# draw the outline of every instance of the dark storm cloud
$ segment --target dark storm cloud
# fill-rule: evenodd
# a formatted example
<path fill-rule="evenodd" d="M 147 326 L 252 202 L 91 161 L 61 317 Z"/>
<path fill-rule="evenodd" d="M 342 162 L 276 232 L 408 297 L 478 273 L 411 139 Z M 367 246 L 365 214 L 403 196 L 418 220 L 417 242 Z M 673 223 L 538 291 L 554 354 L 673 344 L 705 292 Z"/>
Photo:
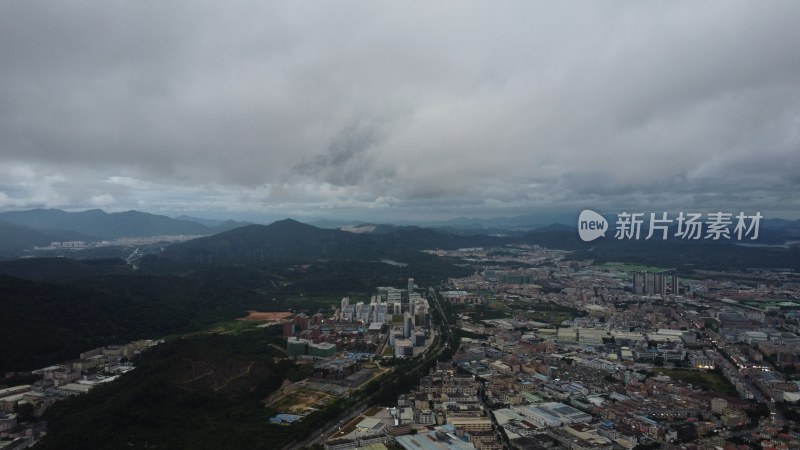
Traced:
<path fill-rule="evenodd" d="M 368 154 L 368 150 L 374 147 L 379 140 L 375 126 L 363 124 L 350 125 L 341 130 L 331 143 L 326 151 L 300 163 L 293 169 L 296 174 L 323 181 L 338 186 L 351 186 L 360 184 L 366 178 L 371 177 L 369 173 L 372 169 L 372 162 Z"/>
<path fill-rule="evenodd" d="M 483 3 L 377 2 L 86 2 L 6 1 L 0 6 L 0 210 L 37 206 L 129 208 L 165 211 L 282 211 L 288 214 L 344 213 L 465 215 L 522 213 L 535 208 L 592 206 L 600 208 L 725 206 L 800 211 L 800 54 L 792 43 L 800 42 L 800 4 L 793 2 L 629 2 L 607 3 L 525 2 Z"/>

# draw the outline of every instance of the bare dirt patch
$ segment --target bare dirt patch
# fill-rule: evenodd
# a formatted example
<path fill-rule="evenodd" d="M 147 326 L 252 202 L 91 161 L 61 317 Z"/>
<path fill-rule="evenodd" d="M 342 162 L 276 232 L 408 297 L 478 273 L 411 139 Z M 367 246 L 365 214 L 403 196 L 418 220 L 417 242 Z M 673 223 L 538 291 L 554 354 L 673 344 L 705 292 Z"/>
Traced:
<path fill-rule="evenodd" d="M 321 409 L 330 401 L 331 396 L 326 393 L 306 388 L 299 388 L 296 386 L 289 386 L 284 388 L 281 394 L 278 398 L 271 398 L 272 402 L 270 406 L 282 412 L 304 415 L 314 410 Z"/>

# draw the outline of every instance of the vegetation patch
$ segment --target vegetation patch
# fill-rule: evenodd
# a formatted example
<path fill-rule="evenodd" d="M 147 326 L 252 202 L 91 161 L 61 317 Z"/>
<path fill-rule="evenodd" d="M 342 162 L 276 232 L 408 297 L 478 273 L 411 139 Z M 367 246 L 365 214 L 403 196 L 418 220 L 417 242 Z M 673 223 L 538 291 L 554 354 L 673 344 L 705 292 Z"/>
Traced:
<path fill-rule="evenodd" d="M 660 272 L 668 270 L 664 268 L 644 265 L 640 264 L 636 264 L 617 262 L 609 262 L 593 266 L 598 269 L 602 269 L 618 271 L 625 272 Z"/>
<path fill-rule="evenodd" d="M 300 415 L 304 415 L 310 412 L 318 409 L 326 404 L 325 400 L 329 398 L 329 394 L 316 390 L 305 388 L 298 388 L 284 393 L 282 397 L 276 400 L 270 407 L 284 413 Z"/>
<path fill-rule="evenodd" d="M 651 372 L 666 375 L 676 381 L 681 381 L 692 384 L 693 387 L 705 390 L 733 396 L 737 395 L 736 389 L 722 374 L 715 371 L 704 371 L 676 369 L 655 369 Z"/>
<path fill-rule="evenodd" d="M 377 407 L 372 407 L 368 409 L 364 412 L 364 416 L 374 416 L 384 408 L 380 407 L 375 406 Z"/>
<path fill-rule="evenodd" d="M 237 320 L 246 321 L 254 321 L 265 322 L 280 321 L 287 318 L 292 316 L 292 312 L 274 312 L 276 311 L 269 312 L 250 310 L 247 316 Z"/>
<path fill-rule="evenodd" d="M 295 398 L 316 403 L 319 410 L 311 413 L 303 421 L 284 427 L 270 426 L 269 419 L 276 411 L 265 406 L 262 400 L 280 388 L 284 381 L 303 375 L 303 368 L 285 358 L 283 353 L 272 346 L 280 339 L 261 328 L 250 332 L 234 335 L 212 334 L 174 340 L 155 347 L 139 357 L 136 370 L 124 375 L 117 381 L 98 387 L 86 394 L 56 403 L 47 413 L 48 434 L 37 447 L 42 449 L 183 448 L 275 448 L 310 434 L 318 424 L 336 416 L 348 406 L 346 401 L 324 398 L 310 391 L 301 393 Z"/>

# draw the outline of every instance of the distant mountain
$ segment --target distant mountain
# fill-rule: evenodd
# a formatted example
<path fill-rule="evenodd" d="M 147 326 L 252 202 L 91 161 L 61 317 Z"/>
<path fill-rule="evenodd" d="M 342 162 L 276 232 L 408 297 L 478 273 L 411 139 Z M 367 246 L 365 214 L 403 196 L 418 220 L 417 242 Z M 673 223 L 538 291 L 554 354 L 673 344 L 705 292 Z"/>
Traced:
<path fill-rule="evenodd" d="M 66 241 L 87 240 L 92 239 L 82 234 L 70 231 L 49 230 L 45 231 L 0 221 L 0 259 L 7 259 L 16 258 L 23 255 L 25 251 L 35 246 L 46 246 L 55 241 Z"/>
<path fill-rule="evenodd" d="M 186 215 L 182 215 L 175 218 L 175 220 L 194 222 L 210 229 L 213 235 L 214 234 L 244 226 L 254 224 L 251 222 L 246 222 L 231 220 L 221 220 L 201 218 Z"/>
<path fill-rule="evenodd" d="M 114 239 L 124 237 L 142 237 L 162 235 L 207 235 L 213 233 L 212 229 L 195 222 L 173 219 L 167 216 L 150 214 L 133 210 L 124 212 L 110 214 L 98 209 L 79 212 L 67 212 L 56 209 L 37 209 L 26 211 L 17 211 L 0 213 L 0 221 L 2 221 L 43 231 L 62 230 L 76 232 L 102 239 Z"/>
<path fill-rule="evenodd" d="M 776 218 L 774 219 L 765 219 L 763 222 L 763 226 L 766 228 L 772 228 L 789 229 L 800 230 L 800 220 L 791 220 Z"/>
<path fill-rule="evenodd" d="M 453 232 L 457 234 L 498 234 L 521 231 L 529 231 L 542 225 L 554 222 L 564 222 L 569 223 L 577 219 L 571 214 L 539 213 L 510 217 L 501 217 L 479 218 L 460 217 L 448 220 L 430 221 L 406 221 L 402 220 L 385 223 L 384 226 L 419 226 L 432 229 L 442 230 L 448 233 Z M 322 228 L 339 228 L 347 226 L 358 227 L 374 223 L 357 220 L 349 220 L 323 219 L 312 219 L 309 224 Z M 469 229 L 469 233 L 462 232 Z"/>
<path fill-rule="evenodd" d="M 185 215 L 182 215 L 174 218 L 176 220 L 194 222 L 202 225 L 206 227 L 211 228 L 224 224 L 225 220 L 209 219 Z"/>
<path fill-rule="evenodd" d="M 353 225 L 344 225 L 337 228 L 343 231 L 358 234 L 386 234 L 396 232 L 400 228 L 393 225 L 375 224 L 360 223 Z"/>
<path fill-rule="evenodd" d="M 326 230 L 318 228 L 289 219 L 285 219 L 269 225 L 250 225 L 214 235 L 170 246 L 161 254 L 165 258 L 183 262 L 273 261 L 277 260 L 318 258 L 338 250 L 357 238 L 358 236 L 338 230 Z"/>
<path fill-rule="evenodd" d="M 737 245 L 738 241 L 725 239 L 714 241 L 709 239 L 687 240 L 671 237 L 666 240 L 658 239 L 646 240 L 646 227 L 642 228 L 643 234 L 639 240 L 615 239 L 613 225 L 605 236 L 591 242 L 584 242 L 579 238 L 576 228 L 558 224 L 538 228 L 525 236 L 515 239 L 516 243 L 533 244 L 545 247 L 573 251 L 569 259 L 592 259 L 596 262 L 620 262 L 635 263 L 664 268 L 691 269 L 715 269 L 784 268 L 800 270 L 800 247 L 783 248 L 769 245 L 774 241 L 784 242 L 786 236 L 782 230 L 772 231 L 762 229 L 762 236 L 755 242 L 763 247 Z M 670 236 L 676 231 L 671 229 Z"/>
<path fill-rule="evenodd" d="M 311 225 L 315 226 L 319 228 L 340 228 L 346 226 L 357 226 L 366 223 L 361 221 L 345 220 L 316 219 L 305 222 Z"/>
<path fill-rule="evenodd" d="M 534 230 L 533 233 L 538 233 L 538 234 L 550 232 L 570 232 L 574 234 L 576 232 L 576 228 L 573 226 L 566 225 L 559 223 L 555 223 L 548 225 L 539 227 Z"/>
<path fill-rule="evenodd" d="M 423 228 L 437 232 L 445 235 L 468 236 L 521 236 L 531 231 L 535 227 L 493 227 L 476 224 L 472 226 L 430 226 L 424 227 L 413 225 L 408 225 L 404 226 L 388 224 L 366 223 L 359 222 L 341 225 L 332 226 L 333 222 L 315 221 L 312 225 L 324 228 L 334 228 L 356 234 L 387 234 Z"/>
<path fill-rule="evenodd" d="M 495 241 L 485 236 L 458 236 L 417 227 L 398 227 L 383 233 L 356 233 L 334 229 L 322 229 L 290 219 L 286 219 L 267 225 L 251 225 L 210 236 L 172 245 L 161 254 L 165 258 L 181 262 L 219 263 L 224 262 L 261 262 L 324 259 L 350 259 L 369 260 L 418 255 L 420 250 L 436 248 L 453 248 L 488 244 Z"/>
<path fill-rule="evenodd" d="M 443 227 L 461 229 L 473 229 L 477 230 L 482 229 L 525 229 L 530 230 L 546 224 L 555 222 L 570 223 L 576 219 L 572 213 L 547 213 L 543 212 L 531 214 L 509 217 L 472 218 L 461 217 L 439 222 L 426 222 L 424 225 L 438 228 Z"/>
<path fill-rule="evenodd" d="M 252 225 L 254 224 L 250 222 L 243 222 L 231 220 L 228 220 L 211 227 L 212 234 L 220 233 L 245 226 Z"/>

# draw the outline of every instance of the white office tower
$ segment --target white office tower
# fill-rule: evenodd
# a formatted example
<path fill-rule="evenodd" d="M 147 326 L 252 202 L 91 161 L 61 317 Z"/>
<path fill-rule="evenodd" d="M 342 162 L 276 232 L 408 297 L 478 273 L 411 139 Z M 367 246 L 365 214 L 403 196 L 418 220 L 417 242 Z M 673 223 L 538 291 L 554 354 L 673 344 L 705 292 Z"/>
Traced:
<path fill-rule="evenodd" d="M 362 313 L 362 307 L 364 306 L 363 302 L 359 302 L 355 304 L 354 316 L 355 320 L 363 320 Z"/>
<path fill-rule="evenodd" d="M 341 318 L 344 320 L 351 322 L 353 321 L 355 313 L 355 306 L 353 305 L 348 305 L 342 310 L 341 314 Z"/>
<path fill-rule="evenodd" d="M 357 319 L 369 323 L 371 317 L 372 309 L 372 305 L 359 302 L 357 306 Z"/>
<path fill-rule="evenodd" d="M 370 322 L 378 322 L 383 323 L 385 319 L 386 311 L 386 304 L 374 304 L 372 310 Z"/>
<path fill-rule="evenodd" d="M 387 296 L 387 298 L 386 296 L 388 302 L 395 302 L 399 303 L 401 302 L 402 294 L 402 290 L 390 287 L 386 288 Z"/>
<path fill-rule="evenodd" d="M 410 313 L 406 312 L 404 315 L 404 337 L 407 339 L 411 337 L 411 330 L 412 332 L 413 324 L 412 317 Z"/>
<path fill-rule="evenodd" d="M 349 304 L 349 297 L 343 297 L 341 301 L 341 312 L 344 312 Z"/>

